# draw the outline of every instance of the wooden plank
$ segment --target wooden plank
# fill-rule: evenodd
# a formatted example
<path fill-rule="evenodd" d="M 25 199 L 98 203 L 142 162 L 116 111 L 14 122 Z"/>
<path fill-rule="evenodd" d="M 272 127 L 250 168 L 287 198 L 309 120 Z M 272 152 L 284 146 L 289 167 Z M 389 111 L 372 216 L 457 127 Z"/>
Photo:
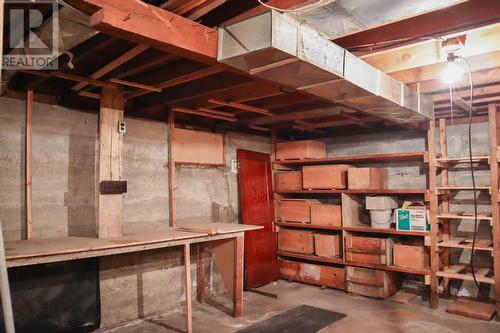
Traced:
<path fill-rule="evenodd" d="M 489 144 L 490 150 L 490 167 L 491 201 L 492 226 L 493 246 L 493 265 L 494 271 L 495 293 L 497 318 L 500 322 L 500 210 L 499 201 L 500 197 L 498 192 L 499 190 L 499 181 L 498 162 L 497 152 L 500 138 L 499 133 L 500 124 L 498 111 L 496 104 L 491 104 L 488 106 L 489 124 L 489 136 L 490 140 Z"/>
<path fill-rule="evenodd" d="M 492 319 L 492 318 L 495 313 L 495 304 L 487 303 L 468 299 L 458 298 L 455 303 L 450 304 L 446 310 L 449 313 L 467 317 L 480 320 L 484 320 L 488 321 Z"/>
<path fill-rule="evenodd" d="M 435 160 L 436 156 L 435 147 L 435 120 L 430 120 L 427 135 L 427 142 L 426 142 L 429 159 L 428 180 L 429 195 L 430 219 L 431 236 L 430 239 L 430 292 L 429 299 L 430 307 L 434 309 L 438 308 L 438 280 L 437 273 L 439 265 L 439 260 L 437 242 L 439 231 L 439 225 L 436 217 L 438 213 L 438 198 L 436 194 L 436 181 L 437 183 L 436 175 L 437 169 Z"/>
<path fill-rule="evenodd" d="M 176 170 L 174 157 L 175 151 L 175 113 L 171 111 L 168 117 L 168 167 L 169 189 L 168 187 L 169 195 L 169 223 L 171 227 L 176 227 Z"/>
<path fill-rule="evenodd" d="M 392 302 L 403 304 L 406 304 L 410 302 L 418 296 L 416 293 L 410 291 L 400 290 L 402 291 L 398 291 L 391 299 Z"/>
<path fill-rule="evenodd" d="M 90 26 L 100 31 L 114 36 L 168 52 L 183 57 L 210 64 L 215 64 L 217 56 L 217 30 L 199 24 L 189 19 L 146 3 L 129 0 L 122 1 L 118 4 L 111 0 L 77 0 L 78 3 L 100 8 L 90 19 Z"/>
<path fill-rule="evenodd" d="M 112 61 L 90 75 L 91 79 L 98 79 L 112 71 L 148 49 L 148 46 L 144 45 L 137 45 L 128 51 L 119 56 Z M 74 91 L 79 91 L 86 87 L 89 84 L 86 82 L 81 82 L 70 88 Z"/>
<path fill-rule="evenodd" d="M 239 317 L 242 315 L 243 307 L 243 272 L 244 250 L 244 236 L 239 236 L 234 239 L 234 261 L 233 265 L 234 273 L 234 284 L 233 297 L 234 317 Z"/>
<path fill-rule="evenodd" d="M 154 92 L 161 92 L 162 90 L 163 89 L 154 86 L 142 84 L 134 82 L 119 79 L 115 78 L 111 78 L 110 81 L 111 82 L 118 84 L 137 88 L 143 90 Z"/>
<path fill-rule="evenodd" d="M 214 133 L 203 131 L 198 131 L 182 129 L 174 129 L 175 133 L 174 151 L 173 158 L 176 163 L 181 164 L 209 165 L 216 166 L 221 166 L 225 165 L 224 150 L 224 135 L 220 133 Z"/>
<path fill-rule="evenodd" d="M 210 99 L 209 98 L 208 103 L 225 106 L 230 107 L 241 110 L 265 115 L 269 116 L 273 115 L 273 113 L 266 109 L 261 108 L 237 102 L 218 100 L 220 99 Z"/>
<path fill-rule="evenodd" d="M 77 75 L 72 74 L 59 71 L 45 72 L 47 71 L 24 70 L 20 70 L 20 72 L 33 75 L 49 78 L 58 78 L 78 82 L 84 82 L 98 87 L 105 88 L 113 89 L 117 86 L 112 83 L 98 80 Z"/>
<path fill-rule="evenodd" d="M 191 268 L 190 261 L 190 244 L 185 244 L 184 247 L 185 274 L 185 286 L 186 316 L 186 329 L 187 333 L 192 333 L 193 330 L 192 325 L 192 310 L 191 287 L 191 271 L 190 266 Z"/>
<path fill-rule="evenodd" d="M 103 89 L 101 93 L 101 104 L 99 122 L 99 182 L 111 180 L 121 180 L 123 145 L 123 137 L 117 130 L 118 123 L 124 119 L 124 101 L 123 97 L 118 90 Z M 98 234 L 99 238 L 122 236 L 122 218 L 123 194 L 104 195 L 99 193 L 98 198 L 99 203 L 98 210 Z"/>
<path fill-rule="evenodd" d="M 25 166 L 26 188 L 25 187 L 26 195 L 25 199 L 26 209 L 26 239 L 32 239 L 33 235 L 33 218 L 32 195 L 32 127 L 33 105 L 33 90 L 28 90 L 26 98 L 26 129 L 25 136 L 26 140 L 25 147 Z"/>
<path fill-rule="evenodd" d="M 229 122 L 235 122 L 238 120 L 234 117 L 231 117 L 223 116 L 212 113 L 208 113 L 203 111 L 195 110 L 190 109 L 182 107 L 175 107 L 171 109 L 173 110 L 171 111 L 182 113 L 190 114 L 211 118 L 228 121 Z"/>
<path fill-rule="evenodd" d="M 198 302 L 203 302 L 205 298 L 206 288 L 206 260 L 205 245 L 202 243 L 197 245 L 198 252 L 197 275 L 197 298 Z"/>
<path fill-rule="evenodd" d="M 447 139 L 446 120 L 442 118 L 438 120 L 439 128 L 439 138 L 440 152 L 441 158 L 448 158 Z M 442 206 L 441 214 L 449 214 L 449 194 L 444 194 L 441 198 L 441 208 Z M 449 266 L 449 249 L 444 249 L 440 256 L 441 261 L 445 267 Z M 441 172 L 441 186 L 449 186 L 448 175 L 448 170 L 444 168 Z M 450 235 L 450 223 L 444 223 L 442 227 L 443 229 L 443 240 L 445 241 L 449 239 Z M 448 298 L 450 294 L 450 282 L 448 278 L 443 279 L 444 296 Z"/>

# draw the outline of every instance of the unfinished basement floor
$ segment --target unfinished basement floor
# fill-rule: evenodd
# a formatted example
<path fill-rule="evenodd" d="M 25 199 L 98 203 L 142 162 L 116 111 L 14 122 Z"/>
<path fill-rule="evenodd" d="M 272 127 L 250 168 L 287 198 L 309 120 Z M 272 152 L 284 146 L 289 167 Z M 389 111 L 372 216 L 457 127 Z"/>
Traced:
<path fill-rule="evenodd" d="M 236 319 L 209 305 L 193 302 L 193 331 L 199 333 L 227 333 L 234 332 L 302 304 L 313 306 L 346 314 L 345 318 L 320 331 L 324 333 L 368 332 L 373 333 L 389 333 L 393 332 L 418 333 L 426 332 L 438 333 L 465 332 L 470 333 L 473 326 L 473 333 L 500 333 L 500 322 L 493 321 L 487 322 L 464 318 L 446 313 L 445 308 L 451 301 L 440 299 L 440 306 L 438 310 L 432 310 L 428 308 L 428 304 L 419 298 L 415 299 L 408 304 L 398 304 L 387 300 L 383 301 L 347 294 L 340 291 L 280 280 L 276 285 L 269 285 L 259 289 L 263 291 L 278 294 L 278 300 L 250 292 L 245 292 L 244 316 Z M 130 322 L 120 326 L 99 330 L 98 333 L 147 333 L 184 332 L 184 316 L 182 312 L 173 312 L 162 316 Z"/>

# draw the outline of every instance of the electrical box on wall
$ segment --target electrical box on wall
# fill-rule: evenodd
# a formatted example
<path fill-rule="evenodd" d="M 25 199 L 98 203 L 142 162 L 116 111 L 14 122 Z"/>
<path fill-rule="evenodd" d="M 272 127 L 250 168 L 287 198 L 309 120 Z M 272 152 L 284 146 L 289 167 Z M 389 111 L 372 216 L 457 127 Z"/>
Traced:
<path fill-rule="evenodd" d="M 118 132 L 123 135 L 124 134 L 125 134 L 127 130 L 126 125 L 127 124 L 123 121 L 119 121 L 121 122 L 118 122 Z"/>
<path fill-rule="evenodd" d="M 108 180 L 110 181 L 101 181 L 100 184 L 100 193 L 105 195 L 114 194 L 120 194 L 127 193 L 127 181 Z"/>
<path fill-rule="evenodd" d="M 235 159 L 231 159 L 231 172 L 234 173 L 238 173 L 239 165 L 238 161 Z"/>

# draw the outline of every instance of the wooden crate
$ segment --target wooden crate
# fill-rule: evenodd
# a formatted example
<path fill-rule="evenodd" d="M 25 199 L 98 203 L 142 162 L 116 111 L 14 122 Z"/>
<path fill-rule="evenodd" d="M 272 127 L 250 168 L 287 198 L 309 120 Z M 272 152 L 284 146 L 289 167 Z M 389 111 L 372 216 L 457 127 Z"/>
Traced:
<path fill-rule="evenodd" d="M 303 189 L 343 189 L 347 188 L 347 170 L 352 167 L 349 165 L 317 165 L 313 166 L 303 166 Z"/>
<path fill-rule="evenodd" d="M 342 210 L 341 205 L 323 204 L 312 204 L 310 207 L 311 220 L 311 224 L 316 225 L 329 226 L 342 227 Z"/>
<path fill-rule="evenodd" d="M 350 168 L 348 171 L 348 188 L 355 190 L 371 190 L 388 189 L 388 172 L 386 169 L 376 168 Z"/>
<path fill-rule="evenodd" d="M 315 254 L 322 257 L 339 257 L 341 253 L 341 238 L 339 234 L 314 233 L 314 237 L 315 249 Z"/>
<path fill-rule="evenodd" d="M 289 171 L 287 172 L 279 172 L 275 174 L 275 189 L 278 191 L 301 190 L 303 189 L 302 182 L 302 171 Z"/>
<path fill-rule="evenodd" d="M 314 254 L 314 244 L 313 233 L 310 231 L 295 230 L 283 228 L 280 228 L 278 235 L 278 246 L 279 250 L 289 252 L 308 254 Z"/>
<path fill-rule="evenodd" d="M 279 275 L 282 279 L 316 285 L 345 290 L 345 268 L 305 263 L 283 259 L 278 259 L 279 267 Z"/>
<path fill-rule="evenodd" d="M 324 142 L 315 140 L 306 140 L 302 141 L 295 141 L 279 143 L 276 144 L 276 152 L 275 156 L 276 160 L 306 159 L 311 159 L 322 158 L 326 157 L 326 145 Z"/>
<path fill-rule="evenodd" d="M 311 219 L 310 208 L 311 204 L 319 202 L 315 200 L 301 199 L 283 199 L 278 201 L 278 220 L 285 222 L 293 222 L 310 223 Z"/>
<path fill-rule="evenodd" d="M 401 277 L 399 273 L 395 272 L 377 270 L 365 268 L 347 266 L 346 271 L 347 291 L 364 296 L 384 299 L 390 296 L 400 289 L 401 285 Z"/>
<path fill-rule="evenodd" d="M 392 265 L 392 254 L 393 242 L 391 238 L 383 238 L 367 237 L 349 235 L 345 237 L 345 260 L 348 261 L 358 263 L 376 264 L 387 265 Z"/>
<path fill-rule="evenodd" d="M 393 264 L 400 267 L 421 269 L 422 268 L 429 268 L 429 248 L 424 246 L 420 246 L 400 244 L 393 244 Z"/>

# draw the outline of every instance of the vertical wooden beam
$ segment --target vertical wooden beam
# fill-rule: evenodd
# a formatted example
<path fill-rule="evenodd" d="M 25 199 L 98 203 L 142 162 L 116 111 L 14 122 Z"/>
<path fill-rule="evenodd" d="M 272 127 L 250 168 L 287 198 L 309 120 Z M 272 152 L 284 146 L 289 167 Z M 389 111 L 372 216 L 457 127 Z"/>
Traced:
<path fill-rule="evenodd" d="M 243 292 L 243 271 L 244 249 L 244 235 L 235 238 L 234 243 L 234 280 L 233 299 L 234 313 L 234 317 L 240 317 L 242 314 Z"/>
<path fill-rule="evenodd" d="M 431 270 L 430 293 L 429 301 L 431 308 L 436 309 L 438 306 L 438 280 L 437 273 L 439 265 L 439 258 L 437 244 L 439 229 L 437 221 L 438 207 L 438 203 L 436 191 L 436 174 L 437 170 L 436 168 L 435 135 L 435 129 L 436 125 L 434 120 L 430 120 L 429 124 L 427 142 L 427 149 L 429 157 L 429 173 L 428 177 L 429 187 L 430 213 L 431 238 L 430 247 L 430 265 Z"/>
<path fill-rule="evenodd" d="M 168 118 L 168 165 L 169 187 L 169 208 L 170 226 L 175 228 L 176 224 L 176 175 L 174 155 L 174 150 L 175 134 L 174 136 L 175 128 L 175 112 L 170 111 Z"/>
<path fill-rule="evenodd" d="M 500 224 L 499 189 L 498 157 L 497 152 L 499 145 L 499 128 L 500 124 L 499 117 L 500 115 L 497 111 L 497 106 L 493 104 L 488 105 L 489 123 L 490 151 L 490 169 L 491 185 L 492 221 L 493 243 L 493 259 L 495 286 L 496 312 L 497 314 L 496 318 L 500 321 Z"/>
<path fill-rule="evenodd" d="M 439 129 L 440 149 L 441 157 L 448 157 L 447 144 L 447 140 L 446 119 L 442 117 L 439 121 Z M 448 165 L 445 163 L 445 167 L 441 169 L 441 186 L 448 186 L 449 182 L 449 178 Z M 442 213 L 445 214 L 449 213 L 449 196 L 450 195 L 446 194 L 441 197 L 441 201 Z M 445 269 L 448 268 L 450 256 L 449 249 L 445 248 L 442 251 L 440 258 L 443 264 Z M 450 237 L 450 220 L 443 220 L 443 240 L 448 240 Z M 450 294 L 450 278 L 443 278 L 444 295 L 447 299 Z"/>
<path fill-rule="evenodd" d="M 101 93 L 101 104 L 99 122 L 99 182 L 111 180 L 121 180 L 122 168 L 122 157 L 123 135 L 118 132 L 118 123 L 124 119 L 124 99 L 119 90 L 117 89 L 104 88 Z M 99 192 L 98 197 L 98 234 L 99 238 L 122 236 L 122 217 L 123 195 L 119 194 L 103 195 Z"/>
<path fill-rule="evenodd" d="M 190 243 L 184 245 L 185 272 L 185 277 L 186 299 L 186 329 L 187 333 L 192 333 L 192 311 L 191 288 L 191 283 L 190 260 Z"/>
<path fill-rule="evenodd" d="M 25 163 L 26 191 L 26 239 L 32 239 L 33 235 L 32 206 L 32 124 L 33 102 L 33 93 L 32 89 L 27 91 L 26 106 L 26 131 L 25 135 L 26 139 L 25 154 Z"/>
<path fill-rule="evenodd" d="M 206 287 L 206 276 L 205 267 L 206 263 L 205 258 L 206 258 L 205 253 L 205 246 L 203 243 L 199 243 L 197 248 L 198 250 L 197 276 L 197 299 L 199 302 L 203 302 L 205 297 Z"/>

